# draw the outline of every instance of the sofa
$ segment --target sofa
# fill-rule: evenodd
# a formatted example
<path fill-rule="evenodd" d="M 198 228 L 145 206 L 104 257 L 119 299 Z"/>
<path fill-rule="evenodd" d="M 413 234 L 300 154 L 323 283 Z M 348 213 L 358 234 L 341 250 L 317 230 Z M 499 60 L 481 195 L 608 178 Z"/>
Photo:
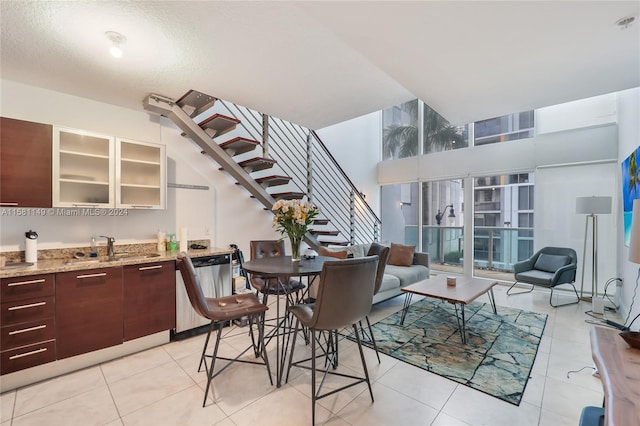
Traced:
<path fill-rule="evenodd" d="M 392 243 L 389 261 L 386 266 L 381 286 L 378 292 L 373 299 L 374 304 L 384 301 L 401 294 L 401 288 L 421 280 L 429 278 L 430 271 L 429 264 L 429 257 L 427 253 L 414 252 L 410 258 L 401 259 L 403 255 L 411 256 L 411 250 L 408 250 L 414 246 L 406 246 Z M 357 257 L 364 257 L 368 251 L 371 243 L 365 243 L 348 246 L 343 248 L 322 248 L 318 250 L 318 255 L 330 256 L 338 258 Z M 401 256 L 393 256 L 397 254 Z"/>

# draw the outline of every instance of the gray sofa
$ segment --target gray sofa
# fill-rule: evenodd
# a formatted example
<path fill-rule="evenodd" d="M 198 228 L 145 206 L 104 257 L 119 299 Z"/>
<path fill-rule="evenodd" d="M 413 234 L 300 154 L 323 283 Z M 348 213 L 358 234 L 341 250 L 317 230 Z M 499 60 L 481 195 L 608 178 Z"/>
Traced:
<path fill-rule="evenodd" d="M 402 294 L 401 288 L 421 280 L 429 278 L 430 271 L 429 264 L 429 257 L 427 253 L 420 253 L 415 252 L 412 266 L 399 266 L 387 264 L 381 286 L 379 292 L 374 296 L 373 303 L 378 303 L 396 296 Z M 364 257 L 369 249 L 370 243 L 349 246 L 340 250 L 345 250 L 354 257 Z"/>

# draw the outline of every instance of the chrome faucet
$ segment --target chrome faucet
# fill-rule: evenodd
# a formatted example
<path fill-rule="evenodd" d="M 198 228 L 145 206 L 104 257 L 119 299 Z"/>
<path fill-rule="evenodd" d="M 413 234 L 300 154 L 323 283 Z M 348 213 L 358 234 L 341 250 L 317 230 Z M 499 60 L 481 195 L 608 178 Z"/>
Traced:
<path fill-rule="evenodd" d="M 106 236 L 102 235 L 101 237 L 103 237 L 107 239 L 107 255 L 110 259 L 111 258 L 115 257 L 114 248 L 115 237 Z"/>

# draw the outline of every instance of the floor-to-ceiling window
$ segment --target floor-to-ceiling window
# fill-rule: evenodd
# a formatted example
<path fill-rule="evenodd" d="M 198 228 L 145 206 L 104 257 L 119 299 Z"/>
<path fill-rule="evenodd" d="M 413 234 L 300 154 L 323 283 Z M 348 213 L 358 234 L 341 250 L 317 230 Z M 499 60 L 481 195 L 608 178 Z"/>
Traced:
<path fill-rule="evenodd" d="M 474 178 L 474 216 L 473 220 L 474 252 L 474 276 L 490 276 L 486 271 L 500 271 L 509 272 L 513 271 L 513 264 L 529 257 L 533 254 L 534 183 L 532 173 L 515 174 L 479 177 Z"/>
<path fill-rule="evenodd" d="M 396 243 L 418 245 L 419 211 L 420 196 L 418 192 L 419 187 L 417 182 L 391 185 L 386 185 L 381 187 L 382 228 L 381 233 L 381 241 L 388 243 L 392 242 Z"/>
<path fill-rule="evenodd" d="M 423 182 L 422 187 L 423 200 L 422 207 L 422 252 L 429 253 L 432 269 L 448 270 L 462 273 L 463 261 L 464 188 L 462 179 L 452 179 L 450 180 Z"/>

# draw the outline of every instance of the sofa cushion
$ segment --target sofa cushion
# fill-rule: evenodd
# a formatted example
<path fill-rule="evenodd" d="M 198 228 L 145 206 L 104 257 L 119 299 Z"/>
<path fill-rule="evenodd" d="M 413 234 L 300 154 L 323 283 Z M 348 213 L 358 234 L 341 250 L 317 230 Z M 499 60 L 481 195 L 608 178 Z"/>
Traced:
<path fill-rule="evenodd" d="M 323 246 L 320 246 L 317 251 L 318 255 L 331 257 L 339 259 L 346 259 L 348 255 L 347 250 L 337 250 L 329 249 Z"/>
<path fill-rule="evenodd" d="M 391 243 L 390 253 L 388 263 L 388 265 L 405 266 L 411 266 L 413 262 L 413 258 L 415 249 L 415 246 L 404 245 L 395 243 Z"/>
<path fill-rule="evenodd" d="M 421 265 L 413 265 L 408 267 L 404 266 L 400 266 L 387 264 L 385 271 L 385 275 L 392 275 L 398 278 L 400 282 L 400 288 L 414 283 L 421 280 L 427 279 L 429 276 L 429 268 Z"/>
<path fill-rule="evenodd" d="M 348 254 L 352 255 L 353 258 L 358 258 L 365 257 L 365 255 L 368 251 L 370 244 L 371 243 L 365 243 L 363 244 L 357 244 L 349 246 L 345 248 Z"/>
<path fill-rule="evenodd" d="M 553 273 L 562 267 L 570 263 L 570 259 L 568 256 L 560 255 L 553 255 L 549 254 L 541 253 L 536 261 L 534 265 L 534 269 L 547 272 L 551 272 Z"/>
<path fill-rule="evenodd" d="M 399 278 L 393 275 L 384 273 L 382 281 L 380 288 L 378 292 L 383 292 L 389 290 L 396 289 L 400 288 L 400 282 Z"/>

